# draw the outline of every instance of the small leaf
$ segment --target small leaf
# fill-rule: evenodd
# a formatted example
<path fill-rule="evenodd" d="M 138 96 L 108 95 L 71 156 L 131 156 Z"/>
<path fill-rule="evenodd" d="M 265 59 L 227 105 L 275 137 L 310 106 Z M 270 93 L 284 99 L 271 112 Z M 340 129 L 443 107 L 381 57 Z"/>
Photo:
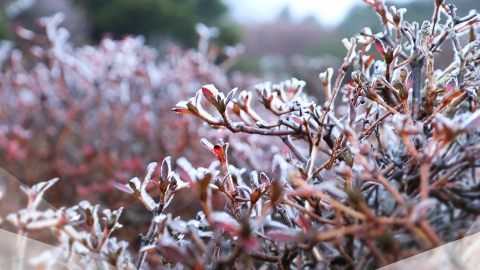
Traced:
<path fill-rule="evenodd" d="M 85 208 L 86 222 L 89 227 L 93 227 L 94 223 L 94 220 L 91 209 L 89 208 L 87 208 L 86 210 Z"/>
<path fill-rule="evenodd" d="M 243 238 L 243 243 L 246 249 L 247 249 L 250 251 L 257 251 L 262 245 L 259 239 L 252 237 L 248 237 L 244 239 Z"/>
<path fill-rule="evenodd" d="M 207 201 L 209 193 L 208 192 L 208 187 L 212 178 L 212 174 L 208 173 L 207 173 L 202 177 L 204 178 L 197 178 L 197 190 L 199 197 L 200 201 L 205 202 Z"/>
<path fill-rule="evenodd" d="M 272 186 L 269 196 L 270 194 L 270 203 L 273 205 L 279 200 L 282 195 L 283 190 L 282 187 L 282 186 L 279 181 L 274 181 L 272 182 Z"/>
<path fill-rule="evenodd" d="M 299 189 L 291 190 L 286 190 L 284 193 L 289 196 L 295 196 L 306 197 L 314 195 L 317 191 L 317 190 L 310 188 L 297 188 Z"/>
<path fill-rule="evenodd" d="M 393 57 L 392 61 L 394 59 L 400 54 L 401 50 L 401 46 L 397 46 L 394 50 L 393 53 Z"/>
<path fill-rule="evenodd" d="M 161 251 L 162 255 L 171 260 L 177 263 L 180 263 L 185 265 L 188 266 L 188 257 L 182 249 L 181 251 L 181 247 L 178 247 L 175 242 L 171 239 L 169 237 L 168 241 L 167 239 L 162 239 L 162 241 L 158 241 L 157 246 L 157 248 Z"/>
<path fill-rule="evenodd" d="M 300 227 L 306 231 L 309 231 L 311 227 L 310 224 L 309 220 L 301 213 L 299 213 L 298 216 L 297 220 Z"/>
<path fill-rule="evenodd" d="M 214 152 L 218 158 L 218 159 L 222 164 L 226 162 L 226 153 L 224 151 L 223 147 L 219 145 L 215 145 L 213 149 Z"/>
<path fill-rule="evenodd" d="M 169 187 L 170 183 L 170 181 L 163 181 L 158 187 L 162 194 L 166 194 L 165 193 Z"/>
<path fill-rule="evenodd" d="M 297 115 L 292 115 L 291 118 L 293 121 L 301 125 L 307 124 L 306 123 L 306 122 L 304 118 L 303 117 L 295 116 Z"/>
<path fill-rule="evenodd" d="M 196 107 L 192 104 L 191 103 L 187 103 L 186 105 L 188 109 L 189 113 L 188 111 L 187 115 L 188 113 L 196 115 L 199 113 L 197 107 Z"/>
<path fill-rule="evenodd" d="M 260 175 L 260 183 L 263 184 L 268 187 L 269 186 L 271 185 L 271 181 L 270 180 L 264 172 L 261 172 Z"/>
<path fill-rule="evenodd" d="M 267 236 L 275 240 L 282 242 L 302 242 L 303 240 L 296 231 L 292 230 L 281 230 L 283 231 L 278 230 L 274 230 L 267 233 Z"/>
<path fill-rule="evenodd" d="M 127 193 L 132 194 L 132 192 L 131 187 L 127 187 L 126 185 L 116 182 L 114 183 L 114 187 L 122 191 Z"/>
<path fill-rule="evenodd" d="M 31 204 L 30 209 L 35 210 L 38 205 L 41 201 L 46 190 L 47 190 L 56 183 L 59 179 L 60 178 L 54 178 L 54 179 L 36 184 L 29 189 L 25 187 L 21 189 L 25 192 L 26 192 L 29 197 L 34 199 Z"/>
<path fill-rule="evenodd" d="M 239 226 L 236 222 L 229 220 L 216 220 L 217 225 L 218 229 L 234 234 L 235 234 L 239 231 L 240 227 Z"/>
<path fill-rule="evenodd" d="M 224 184 L 223 183 L 223 182 L 218 179 L 216 179 L 213 184 L 219 189 L 217 190 L 223 191 L 221 192 L 226 192 L 226 189 Z"/>
<path fill-rule="evenodd" d="M 444 96 L 448 95 L 449 93 L 454 91 L 457 87 L 457 83 L 456 78 L 452 77 L 447 83 L 445 87 L 445 91 Z"/>
<path fill-rule="evenodd" d="M 413 74 L 411 71 L 407 76 L 406 80 L 405 81 L 405 89 L 407 92 L 408 94 L 408 92 L 413 86 Z"/>
<path fill-rule="evenodd" d="M 220 100 L 216 98 L 212 98 L 211 101 L 211 102 L 217 110 L 221 113 L 223 113 L 224 112 L 226 107 L 224 105 L 221 100 Z"/>
<path fill-rule="evenodd" d="M 186 101 L 180 101 L 182 102 L 178 102 L 172 110 L 173 111 L 177 113 L 188 114 L 194 114 L 198 113 L 198 109 L 192 104 Z"/>
<path fill-rule="evenodd" d="M 115 228 L 120 228 L 123 226 L 119 224 L 118 225 L 118 220 L 123 210 L 123 207 L 121 207 L 117 210 L 114 210 L 113 212 L 108 209 L 106 209 L 102 212 L 105 214 L 106 218 L 105 217 L 102 219 L 106 220 L 106 229 L 110 231 L 111 230 Z"/>
<path fill-rule="evenodd" d="M 231 100 L 238 89 L 239 88 L 234 88 L 234 89 L 230 91 L 227 95 L 226 100 L 225 98 L 225 103 L 223 104 L 227 105 Z"/>
<path fill-rule="evenodd" d="M 251 199 L 252 204 L 254 204 L 260 199 L 261 193 L 259 189 L 260 188 L 255 188 L 250 196 L 250 201 Z"/>
<path fill-rule="evenodd" d="M 382 57 L 385 57 L 385 48 L 381 40 L 377 38 L 375 38 L 375 46 L 377 50 Z"/>
<path fill-rule="evenodd" d="M 371 54 L 368 59 L 364 62 L 364 70 L 366 70 L 367 71 L 373 63 L 375 59 L 375 55 L 373 54 Z"/>
<path fill-rule="evenodd" d="M 218 94 L 218 90 L 216 88 L 213 84 L 209 84 L 202 87 L 202 91 L 204 96 L 209 102 L 213 104 L 212 99 Z"/>
<path fill-rule="evenodd" d="M 169 156 L 163 160 L 161 170 L 161 176 L 163 180 L 167 180 L 169 178 L 171 171 L 171 157 Z"/>
<path fill-rule="evenodd" d="M 143 191 L 146 187 L 147 183 L 149 182 L 154 171 L 157 165 L 157 163 L 155 162 L 151 162 L 147 167 L 147 169 L 141 181 L 140 187 L 140 191 Z"/>
<path fill-rule="evenodd" d="M 268 102 L 270 105 L 273 100 L 274 96 L 274 95 L 273 94 L 269 96 L 271 97 L 268 98 Z"/>
<path fill-rule="evenodd" d="M 200 144 L 212 153 L 216 155 L 216 152 L 214 151 L 214 147 L 206 138 L 202 138 L 200 142 L 202 143 Z"/>

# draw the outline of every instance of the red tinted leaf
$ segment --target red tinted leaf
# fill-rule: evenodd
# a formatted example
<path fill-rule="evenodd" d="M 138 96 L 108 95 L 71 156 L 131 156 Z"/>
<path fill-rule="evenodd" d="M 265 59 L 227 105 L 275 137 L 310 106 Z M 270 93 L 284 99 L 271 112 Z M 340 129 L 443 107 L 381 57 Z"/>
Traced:
<path fill-rule="evenodd" d="M 256 251 L 261 247 L 261 243 L 259 239 L 251 237 L 249 237 L 243 240 L 243 242 L 245 247 L 250 251 Z"/>
<path fill-rule="evenodd" d="M 373 54 L 371 54 L 367 60 L 366 62 L 365 60 L 364 67 L 366 71 L 369 67 L 370 67 L 373 62 L 375 58 L 375 55 Z"/>
<path fill-rule="evenodd" d="M 414 80 L 412 72 L 410 72 L 407 77 L 405 81 L 405 87 L 404 87 L 407 92 L 413 87 L 413 78 Z"/>
<path fill-rule="evenodd" d="M 261 184 L 263 184 L 268 187 L 269 186 L 271 185 L 271 181 L 270 180 L 264 172 L 261 172 L 260 175 L 260 180 Z"/>
<path fill-rule="evenodd" d="M 375 46 L 380 55 L 383 57 L 385 56 L 385 48 L 381 40 L 377 38 L 375 38 Z"/>
<path fill-rule="evenodd" d="M 316 190 L 305 188 L 298 188 L 300 189 L 293 190 L 289 190 L 285 191 L 285 194 L 291 196 L 300 196 L 304 197 L 314 195 L 316 192 Z"/>
<path fill-rule="evenodd" d="M 131 189 L 130 189 L 123 184 L 122 184 L 115 182 L 114 184 L 115 188 L 116 188 L 122 191 L 127 193 L 132 194 L 132 193 Z"/>
<path fill-rule="evenodd" d="M 186 114 L 193 114 L 190 110 L 182 108 L 173 108 L 172 111 L 177 113 Z"/>
<path fill-rule="evenodd" d="M 190 107 L 194 105 L 187 103 L 186 101 L 182 101 L 178 103 L 177 103 L 173 109 L 171 110 L 177 113 L 190 114 L 194 114 L 194 112 L 192 112 L 196 110 L 196 108 L 192 107 Z M 194 109 L 193 111 L 191 110 Z"/>
<path fill-rule="evenodd" d="M 213 84 L 209 84 L 202 87 L 202 92 L 205 98 L 211 103 L 212 103 L 212 98 L 213 98 L 217 95 L 218 91 L 214 85 Z"/>
<path fill-rule="evenodd" d="M 305 230 L 307 231 L 311 228 L 309 220 L 301 213 L 299 213 L 297 220 L 299 225 Z"/>
<path fill-rule="evenodd" d="M 266 88 L 264 88 L 262 92 L 262 95 L 264 99 L 268 99 L 269 95 L 270 95 L 269 90 L 268 92 Z"/>
<path fill-rule="evenodd" d="M 225 162 L 225 155 L 223 147 L 222 147 L 219 145 L 215 145 L 213 149 L 213 151 L 217 156 L 218 157 L 220 162 L 223 163 Z"/>
<path fill-rule="evenodd" d="M 163 243 L 159 242 L 158 247 L 162 253 L 162 255 L 171 260 L 177 263 L 179 263 L 186 264 L 187 262 L 186 258 L 188 257 L 174 244 L 176 243 Z"/>
<path fill-rule="evenodd" d="M 301 125 L 304 125 L 305 123 L 305 119 L 302 117 L 300 117 L 293 115 L 291 118 L 293 121 Z"/>
<path fill-rule="evenodd" d="M 230 233 L 235 235 L 239 232 L 240 228 L 240 226 L 233 220 L 226 218 L 221 218 L 223 219 L 216 218 L 216 221 L 218 229 L 223 230 Z"/>
<path fill-rule="evenodd" d="M 258 200 L 260 196 L 260 191 L 257 187 L 257 189 L 255 189 L 252 193 L 250 197 L 252 203 L 256 203 Z"/>
<path fill-rule="evenodd" d="M 445 91 L 444 95 L 446 96 L 449 93 L 455 90 L 457 86 L 457 83 L 456 78 L 452 77 L 447 83 L 445 86 Z"/>
<path fill-rule="evenodd" d="M 353 79 L 349 78 L 348 80 L 348 84 L 353 87 L 354 85 L 355 87 Z"/>
<path fill-rule="evenodd" d="M 302 242 L 302 240 L 300 236 L 297 232 L 293 230 L 284 231 L 274 230 L 276 231 L 271 231 L 267 233 L 268 234 L 266 235 L 275 240 L 283 242 Z"/>

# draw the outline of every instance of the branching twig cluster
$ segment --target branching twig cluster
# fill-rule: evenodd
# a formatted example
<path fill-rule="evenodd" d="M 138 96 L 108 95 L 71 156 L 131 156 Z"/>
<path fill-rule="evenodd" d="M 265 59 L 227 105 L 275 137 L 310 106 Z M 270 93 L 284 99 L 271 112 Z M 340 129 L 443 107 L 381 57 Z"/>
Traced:
<path fill-rule="evenodd" d="M 478 93 L 480 89 L 480 39 L 476 32 L 480 15 L 474 12 L 464 18 L 457 17 L 454 6 L 437 0 L 432 22 L 410 23 L 403 20 L 404 9 L 387 8 L 382 0 L 364 0 L 378 13 L 385 30 L 375 35 L 365 28 L 353 38 L 343 40 L 348 53 L 335 78 L 333 68 L 320 75 L 328 99 L 317 105 L 301 92 L 306 83 L 296 78 L 277 84 L 264 83 L 256 86 L 260 102 L 266 110 L 262 110 L 252 101 L 254 94 L 250 91 L 238 92 L 236 88 L 225 95 L 212 84 L 204 85 L 192 98 L 178 103 L 172 111 L 198 117 L 212 127 L 238 133 L 254 134 L 258 140 L 272 140 L 278 136 L 289 150 L 273 158 L 275 173 L 251 171 L 249 181 L 242 175 L 246 170 L 230 164 L 229 143 L 220 138 L 214 145 L 205 138 L 200 142 L 216 160 L 207 168 L 196 168 L 185 158 L 178 159 L 176 172 L 171 171 L 170 158 L 163 160 L 159 180 L 150 180 L 156 164 L 151 163 L 142 179 L 135 178 L 116 187 L 138 198 L 152 214 L 150 229 L 141 238 L 142 244 L 135 261 L 126 259 L 124 264 L 142 269 L 147 258 L 156 256 L 163 268 L 197 269 L 369 269 L 389 264 L 463 237 L 480 212 L 480 186 L 476 169 L 480 150 L 478 146 L 480 117 Z M 95 208 L 85 212 L 86 221 L 93 230 L 74 240 L 103 256 L 110 229 L 117 228 L 111 217 L 120 215 L 121 209 L 112 215 L 107 211 L 107 221 L 103 234 L 95 219 Z M 203 209 L 194 220 L 184 221 L 164 212 L 176 193 L 186 187 L 194 190 Z M 451 64 L 444 70 L 435 70 L 434 56 L 445 42 L 452 42 L 455 53 Z M 212 204 L 212 192 L 225 195 L 226 203 L 220 212 Z M 152 198 L 145 188 L 152 181 L 160 195 Z M 17 222 L 21 234 L 29 224 Z M 380 56 L 378 61 L 370 50 L 373 45 Z M 56 222 L 52 226 L 58 229 L 62 225 Z M 344 78 L 351 70 L 351 78 Z"/>

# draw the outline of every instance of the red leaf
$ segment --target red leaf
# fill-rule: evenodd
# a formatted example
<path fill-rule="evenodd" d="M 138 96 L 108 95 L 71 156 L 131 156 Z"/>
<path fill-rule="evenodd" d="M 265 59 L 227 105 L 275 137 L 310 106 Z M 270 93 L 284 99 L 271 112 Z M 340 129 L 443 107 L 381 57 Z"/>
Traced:
<path fill-rule="evenodd" d="M 205 98 L 211 103 L 212 103 L 212 98 L 215 97 L 218 92 L 218 91 L 214 85 L 213 84 L 209 84 L 202 87 L 202 91 Z"/>
<path fill-rule="evenodd" d="M 375 38 L 375 46 L 380 55 L 383 57 L 385 56 L 385 48 L 381 40 L 377 38 Z"/>
<path fill-rule="evenodd" d="M 245 247 L 250 251 L 256 251 L 261 247 L 261 243 L 259 239 L 251 237 L 249 237 L 243 240 L 243 242 Z"/>
<path fill-rule="evenodd" d="M 220 162 L 225 161 L 225 160 L 224 156 L 225 158 L 223 147 L 222 147 L 219 145 L 215 145 L 213 149 L 214 152 L 220 160 Z"/>
<path fill-rule="evenodd" d="M 177 108 L 173 108 L 172 111 L 177 113 L 186 114 L 194 114 L 188 109 L 183 108 L 175 107 Z"/>
<path fill-rule="evenodd" d="M 445 91 L 444 95 L 446 96 L 449 93 L 455 90 L 457 86 L 457 82 L 455 78 L 453 76 L 447 83 L 445 87 Z"/>
<path fill-rule="evenodd" d="M 285 194 L 291 196 L 300 196 L 304 197 L 305 196 L 309 196 L 314 195 L 317 191 L 312 189 L 302 188 L 298 188 L 300 189 L 293 190 L 289 190 L 285 191 Z"/>
<path fill-rule="evenodd" d="M 404 90 L 408 92 L 413 86 L 413 78 L 414 80 L 412 72 L 410 72 L 407 77 L 405 81 L 405 85 Z"/>
<path fill-rule="evenodd" d="M 367 60 L 366 62 L 365 60 L 364 66 L 365 70 L 367 70 L 373 62 L 375 58 L 375 55 L 373 54 L 371 54 Z"/>
<path fill-rule="evenodd" d="M 263 184 L 267 187 L 271 185 L 271 181 L 270 180 L 264 172 L 261 172 L 260 175 L 260 180 L 261 184 Z"/>
<path fill-rule="evenodd" d="M 302 242 L 302 240 L 300 236 L 297 232 L 292 230 L 287 231 L 283 231 L 275 230 L 267 233 L 268 234 L 266 235 L 275 240 L 283 242 Z"/>
<path fill-rule="evenodd" d="M 303 229 L 307 231 L 309 230 L 311 226 L 310 227 L 310 223 L 309 221 L 303 214 L 299 213 L 298 218 L 298 223 L 302 228 Z"/>
<path fill-rule="evenodd" d="M 231 222 L 225 221 L 218 221 L 217 219 L 217 224 L 218 228 L 225 231 L 233 234 L 237 234 L 239 230 L 239 228 L 238 224 L 235 224 Z"/>

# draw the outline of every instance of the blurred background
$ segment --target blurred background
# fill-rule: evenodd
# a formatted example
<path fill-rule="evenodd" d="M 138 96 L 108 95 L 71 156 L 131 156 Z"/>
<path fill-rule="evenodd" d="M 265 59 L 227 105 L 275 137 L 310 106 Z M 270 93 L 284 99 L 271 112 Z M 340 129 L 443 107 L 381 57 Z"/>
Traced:
<path fill-rule="evenodd" d="M 329 67 L 339 68 L 346 53 L 341 41 L 359 32 L 364 27 L 371 27 L 373 34 L 382 30 L 379 19 L 371 7 L 359 0 L 312 1 L 308 0 L 19 0 L 0 0 L 0 89 L 0 166 L 5 170 L 2 174 L 10 174 L 28 186 L 57 177 L 61 179 L 46 195 L 46 200 L 56 207 L 69 206 L 86 199 L 112 209 L 131 203 L 120 220 L 131 243 L 137 241 L 138 229 L 146 229 L 151 217 L 134 197 L 115 189 L 113 182 L 125 183 L 134 176 L 140 177 L 150 162 L 160 162 L 167 156 L 177 159 L 185 155 L 195 167 L 208 167 L 214 157 L 200 146 L 199 139 L 205 137 L 214 142 L 220 137 L 231 143 L 229 150 L 231 164 L 247 169 L 246 176 L 252 170 L 270 172 L 273 154 L 287 151 L 279 138 L 262 140 L 254 136 L 233 135 L 229 132 L 212 130 L 190 115 L 177 115 L 170 111 L 177 102 L 191 98 L 202 85 L 213 83 L 224 93 L 234 88 L 252 90 L 255 84 L 268 80 L 276 83 L 294 77 L 307 81 L 306 92 L 320 103 L 323 91 L 318 75 Z M 409 22 L 430 19 L 434 8 L 434 0 L 399 1 L 386 1 L 387 5 L 408 8 L 404 18 Z M 192 204 L 193 196 L 186 190 L 176 196 L 170 212 L 190 218 L 199 210 L 198 204 Z M 461 8 L 457 14 L 465 17 L 471 9 L 480 8 L 478 0 L 450 0 Z M 15 207 L 9 203 L 21 200 L 14 191 L 13 198 L 2 204 L 1 212 L 9 212 Z M 0 179 L 0 186 L 7 190 L 14 190 L 8 177 Z M 214 206 L 218 210 L 223 209 L 223 199 L 220 195 Z M 152 186 L 153 197 L 158 196 Z"/>
<path fill-rule="evenodd" d="M 39 17 L 48 16 L 60 12 L 66 14 L 65 19 L 60 26 L 66 28 L 70 34 L 70 41 L 76 46 L 87 44 L 97 44 L 104 37 L 119 39 L 127 35 L 143 36 L 147 45 L 158 50 L 160 57 L 165 56 L 172 45 L 178 45 L 184 48 L 197 48 L 198 36 L 194 27 L 199 22 L 219 29 L 219 35 L 212 40 L 212 45 L 218 46 L 219 51 L 225 45 L 244 44 L 244 53 L 230 70 L 257 74 L 269 79 L 277 78 L 286 79 L 292 76 L 305 76 L 318 73 L 323 67 L 337 65 L 346 52 L 343 46 L 339 46 L 341 39 L 350 37 L 364 26 L 370 27 L 374 33 L 382 29 L 373 10 L 361 0 L 313 1 L 273 0 L 247 0 L 243 1 L 227 0 L 101 0 L 0 0 L 2 9 L 1 18 L 0 39 L 16 40 L 11 27 L 18 24 L 33 31 L 39 31 L 36 21 Z M 434 0 L 386 0 L 387 6 L 405 7 L 408 11 L 404 17 L 409 21 L 421 21 L 431 17 L 434 4 Z M 479 1 L 467 0 L 447 1 L 461 7 L 460 16 L 472 9 L 480 7 Z M 311 85 L 318 85 L 307 81 Z"/>

